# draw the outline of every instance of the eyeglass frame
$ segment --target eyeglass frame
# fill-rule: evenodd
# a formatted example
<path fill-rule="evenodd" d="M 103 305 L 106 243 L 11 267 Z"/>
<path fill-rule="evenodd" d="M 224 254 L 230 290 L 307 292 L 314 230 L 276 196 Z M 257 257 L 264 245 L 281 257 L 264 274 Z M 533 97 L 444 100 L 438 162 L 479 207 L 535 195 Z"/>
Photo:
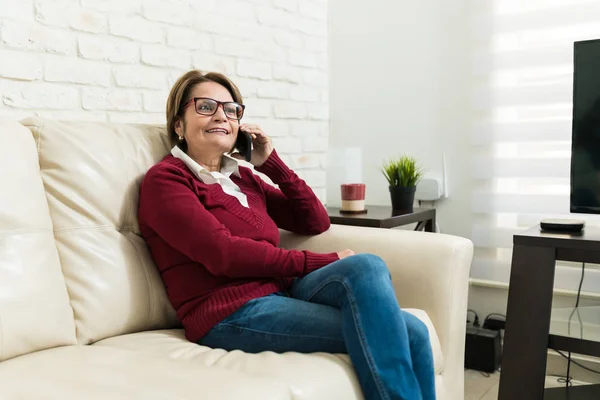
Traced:
<path fill-rule="evenodd" d="M 194 97 L 187 102 L 181 107 L 181 111 L 188 107 L 190 103 L 194 102 L 194 109 L 198 115 L 206 116 L 210 116 L 214 115 L 221 106 L 225 115 L 228 119 L 235 120 L 239 121 L 243 117 L 245 109 L 245 105 L 234 101 L 230 101 L 222 102 L 211 98 L 205 97 Z M 198 112 L 196 105 L 197 100 L 201 99 L 205 99 L 213 101 L 217 103 L 217 106 L 212 114 L 202 114 Z M 242 107 L 242 115 L 238 118 L 232 118 L 228 116 L 224 109 L 224 105 L 232 103 L 238 105 Z"/>

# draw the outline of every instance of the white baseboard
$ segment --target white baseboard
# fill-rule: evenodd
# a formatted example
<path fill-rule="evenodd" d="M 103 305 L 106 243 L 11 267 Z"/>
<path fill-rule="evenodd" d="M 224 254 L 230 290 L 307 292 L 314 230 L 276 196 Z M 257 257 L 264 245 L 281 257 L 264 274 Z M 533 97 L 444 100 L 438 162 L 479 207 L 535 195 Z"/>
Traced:
<path fill-rule="evenodd" d="M 486 316 L 492 313 L 506 314 L 506 309 L 508 293 L 508 284 L 502 282 L 486 281 L 471 279 L 470 283 L 469 292 L 468 307 L 478 313 L 481 324 Z M 564 308 L 573 307 L 575 302 L 576 292 L 565 290 L 555 290 L 553 298 L 552 308 Z M 600 306 L 600 293 L 588 292 L 582 292 L 580 298 L 580 306 Z"/>

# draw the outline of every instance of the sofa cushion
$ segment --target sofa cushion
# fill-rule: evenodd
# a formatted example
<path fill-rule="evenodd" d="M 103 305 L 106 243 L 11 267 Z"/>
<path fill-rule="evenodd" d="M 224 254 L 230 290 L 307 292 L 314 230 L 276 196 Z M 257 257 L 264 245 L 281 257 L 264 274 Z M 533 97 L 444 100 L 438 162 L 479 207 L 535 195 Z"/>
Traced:
<path fill-rule="evenodd" d="M 361 390 L 347 355 L 322 353 L 304 354 L 292 352 L 280 354 L 272 352 L 264 352 L 257 354 L 251 354 L 236 350 L 228 352 L 222 349 L 213 349 L 187 341 L 182 330 L 163 330 L 133 334 L 102 340 L 91 347 L 112 347 L 130 350 L 182 361 L 191 361 L 201 365 L 218 369 L 240 371 L 253 376 L 271 378 L 286 383 L 295 400 L 328 400 L 332 399 L 363 400 Z"/>
<path fill-rule="evenodd" d="M 4 360 L 34 351 L 75 343 L 75 326 L 53 234 L 52 226 L 38 162 L 36 145 L 29 131 L 17 122 L 0 121 L 0 362 Z"/>
<path fill-rule="evenodd" d="M 251 377 L 241 372 L 220 370 L 215 368 L 208 368 L 193 362 L 181 360 L 176 361 L 128 350 L 96 346 L 69 346 L 33 353 L 0 363 L 1 399 L 37 399 L 52 400 L 87 399 L 110 400 L 208 399 L 221 400 L 238 399 L 261 400 L 265 399 L 280 400 L 292 400 L 288 386 L 272 379 Z"/>
<path fill-rule="evenodd" d="M 240 371 L 255 376 L 273 378 L 287 383 L 296 400 L 362 399 L 361 390 L 349 358 L 346 354 L 332 354 L 322 353 L 304 354 L 292 352 L 280 354 L 272 352 L 264 352 L 257 354 L 251 354 L 240 351 L 226 351 L 222 349 L 213 349 L 187 341 L 182 330 L 161 330 L 132 334 L 106 339 L 94 344 L 94 346 L 105 346 L 126 349 L 172 359 L 193 361 L 199 364 L 223 369 Z M 420 310 L 407 310 L 423 320 L 430 330 L 436 374 L 440 374 L 443 367 L 443 357 L 437 336 L 426 313 Z"/>
<path fill-rule="evenodd" d="M 138 229 L 137 216 L 139 183 L 148 169 L 168 153 L 168 140 L 164 128 L 140 125 L 87 122 L 63 122 L 31 118 L 20 122 L 31 130 L 39 151 L 39 163 L 46 192 L 58 250 L 76 324 L 78 342 L 84 344 L 113 336 L 153 329 L 180 327 L 174 311 L 167 298 L 162 281 Z"/>

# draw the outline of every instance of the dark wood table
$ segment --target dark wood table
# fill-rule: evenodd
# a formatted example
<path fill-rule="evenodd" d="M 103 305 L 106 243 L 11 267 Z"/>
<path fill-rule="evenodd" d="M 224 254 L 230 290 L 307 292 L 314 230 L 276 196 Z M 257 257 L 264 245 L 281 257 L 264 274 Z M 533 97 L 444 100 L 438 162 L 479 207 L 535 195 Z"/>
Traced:
<path fill-rule="evenodd" d="M 332 224 L 349 225 L 367 227 L 390 228 L 396 227 L 413 223 L 418 223 L 414 230 L 423 230 L 427 232 L 435 232 L 436 218 L 436 210 L 432 208 L 414 208 L 413 212 L 399 211 L 395 211 L 389 206 L 365 206 L 367 212 L 362 214 L 350 214 L 340 212 L 340 207 L 326 207 Z"/>
<path fill-rule="evenodd" d="M 537 226 L 513 237 L 513 252 L 508 299 L 506 324 L 498 400 L 596 399 L 600 398 L 600 385 L 592 385 L 553 389 L 544 389 L 548 348 L 595 356 L 600 356 L 600 342 L 563 335 L 550 333 L 555 266 L 556 260 L 600 263 L 600 227 L 586 227 L 583 232 L 577 234 L 555 233 L 544 232 Z"/>

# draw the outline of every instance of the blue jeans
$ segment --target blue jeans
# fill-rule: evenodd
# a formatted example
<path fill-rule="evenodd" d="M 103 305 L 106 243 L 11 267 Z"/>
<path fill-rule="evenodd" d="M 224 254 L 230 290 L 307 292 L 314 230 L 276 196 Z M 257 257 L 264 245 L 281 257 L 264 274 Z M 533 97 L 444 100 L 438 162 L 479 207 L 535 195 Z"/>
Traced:
<path fill-rule="evenodd" d="M 400 309 L 395 296 L 389 272 L 383 260 L 373 254 L 358 254 L 335 262 L 296 280 L 288 293 L 280 292 L 250 301 L 210 330 L 198 343 L 212 348 L 237 349 L 250 353 L 266 351 L 283 352 L 291 351 L 305 353 L 320 352 L 349 354 L 366 399 L 383 399 L 426 400 L 435 399 L 435 391 L 433 359 L 427 328 L 418 318 Z"/>

